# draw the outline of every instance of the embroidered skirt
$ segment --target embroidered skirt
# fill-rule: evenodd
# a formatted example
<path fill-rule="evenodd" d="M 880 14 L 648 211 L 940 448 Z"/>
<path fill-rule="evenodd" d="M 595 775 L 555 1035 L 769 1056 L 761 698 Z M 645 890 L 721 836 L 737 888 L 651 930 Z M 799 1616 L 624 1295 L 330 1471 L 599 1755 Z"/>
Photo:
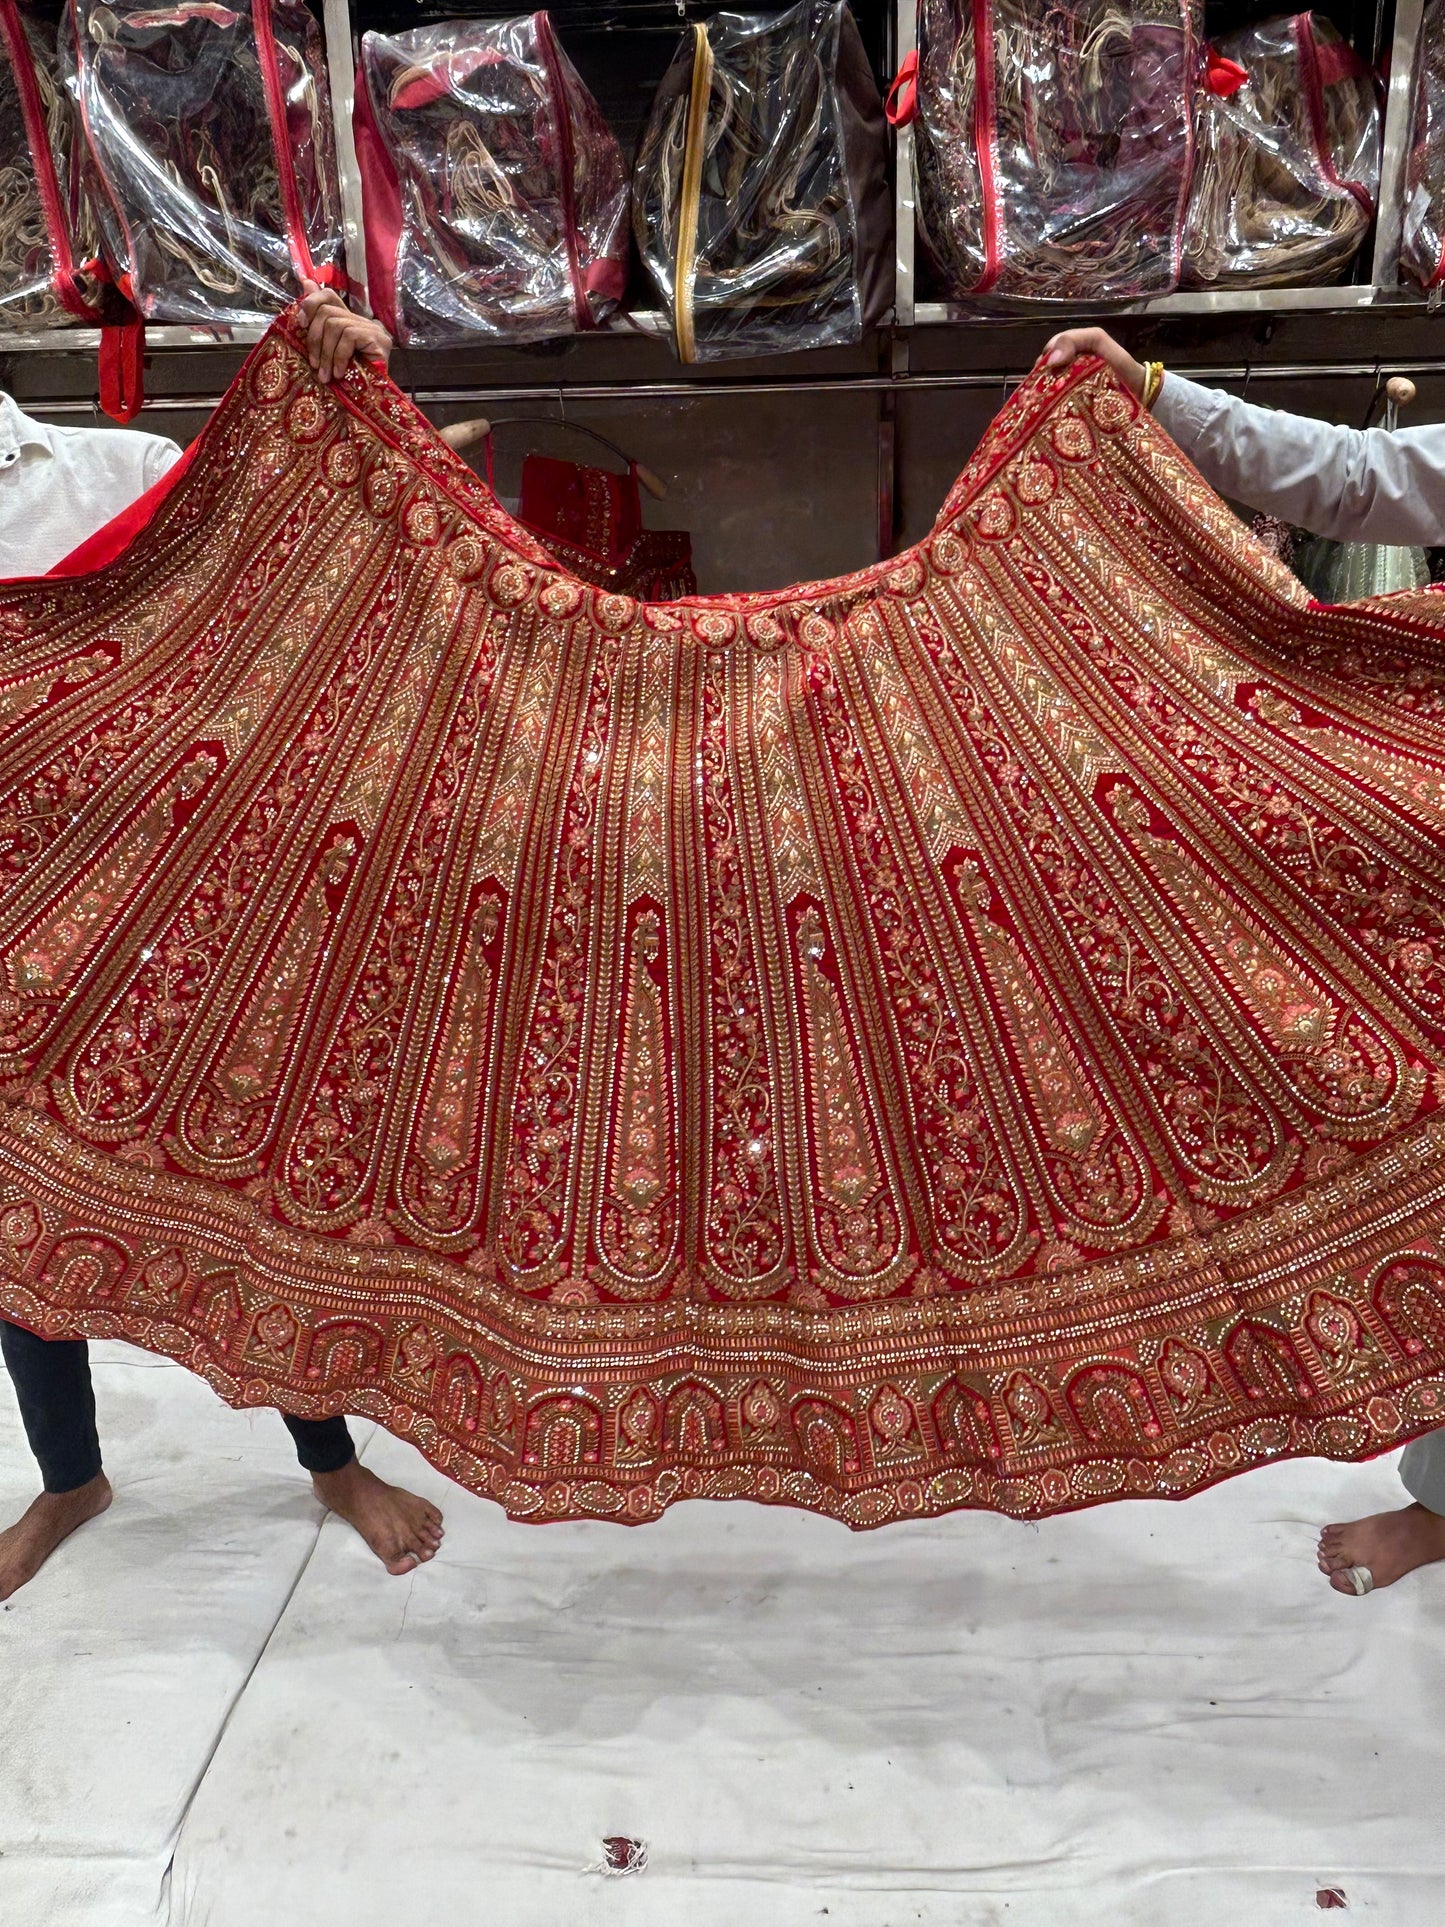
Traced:
<path fill-rule="evenodd" d="M 0 1312 L 48 1335 L 118 1335 L 183 1361 L 235 1404 L 369 1415 L 519 1517 L 649 1520 L 679 1497 L 746 1497 L 816 1508 L 858 1527 L 970 1505 L 1032 1516 L 1120 1496 L 1178 1496 L 1282 1454 L 1364 1458 L 1445 1419 L 1445 599 L 1427 592 L 1344 608 L 1313 607 L 1098 363 L 1029 381 L 1005 409 L 923 541 L 888 563 L 787 592 L 646 603 L 581 582 L 534 542 L 383 376 L 362 367 L 318 389 L 290 314 L 274 326 L 181 466 L 53 577 L 0 589 Z"/>

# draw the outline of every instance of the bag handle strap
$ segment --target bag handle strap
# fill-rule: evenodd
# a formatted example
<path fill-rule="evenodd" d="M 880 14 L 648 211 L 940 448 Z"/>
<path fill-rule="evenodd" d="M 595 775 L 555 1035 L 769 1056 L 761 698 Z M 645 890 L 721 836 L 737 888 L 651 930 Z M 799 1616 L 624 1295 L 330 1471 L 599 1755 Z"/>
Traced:
<path fill-rule="evenodd" d="M 889 124 L 896 128 L 912 125 L 918 115 L 918 53 L 915 48 L 906 55 L 891 84 L 885 102 L 885 111 Z"/>

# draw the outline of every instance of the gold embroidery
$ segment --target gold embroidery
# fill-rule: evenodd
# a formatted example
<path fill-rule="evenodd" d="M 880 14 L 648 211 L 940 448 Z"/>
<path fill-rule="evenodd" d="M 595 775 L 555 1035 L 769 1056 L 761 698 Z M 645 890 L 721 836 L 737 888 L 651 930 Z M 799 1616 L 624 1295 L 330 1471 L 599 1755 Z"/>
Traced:
<path fill-rule="evenodd" d="M 660 963 L 660 923 L 655 911 L 645 911 L 634 924 L 632 966 L 618 1050 L 609 1190 L 603 1216 L 602 1252 L 611 1265 L 630 1278 L 653 1278 L 672 1252 L 674 1215 L 671 1188 L 676 1162 L 661 995 L 652 975 Z"/>
<path fill-rule="evenodd" d="M 805 591 L 641 605 L 561 573 L 384 381 L 362 369 L 319 391 L 283 318 L 145 530 L 103 577 L 0 586 L 9 679 L 0 703 L 0 1019 L 0 1310 L 47 1332 L 123 1336 L 185 1358 L 234 1403 L 371 1415 L 519 1516 L 651 1518 L 679 1496 L 741 1496 L 819 1508 L 856 1526 L 976 1504 L 1029 1516 L 1118 1496 L 1177 1494 L 1290 1450 L 1360 1457 L 1445 1420 L 1445 870 L 1431 833 L 1441 819 L 1444 608 L 1308 610 L 1102 371 L 1038 377 L 1018 393 L 927 539 L 900 559 Z"/>
<path fill-rule="evenodd" d="M 122 836 L 111 852 L 68 894 L 18 953 L 11 956 L 8 975 L 18 991 L 60 991 L 72 980 L 95 943 L 106 920 L 132 892 L 138 880 L 154 860 L 166 838 L 171 812 L 170 794 L 159 796 L 135 825 Z"/>
<path fill-rule="evenodd" d="M 1195 922 L 1207 940 L 1211 955 L 1277 1048 L 1291 1053 L 1317 1049 L 1333 1036 L 1337 1018 L 1325 994 L 1226 898 L 1221 887 L 1169 839 L 1148 834 L 1148 811 L 1130 791 L 1119 787 L 1110 797 L 1114 816 L 1146 851 L 1182 912 Z"/>

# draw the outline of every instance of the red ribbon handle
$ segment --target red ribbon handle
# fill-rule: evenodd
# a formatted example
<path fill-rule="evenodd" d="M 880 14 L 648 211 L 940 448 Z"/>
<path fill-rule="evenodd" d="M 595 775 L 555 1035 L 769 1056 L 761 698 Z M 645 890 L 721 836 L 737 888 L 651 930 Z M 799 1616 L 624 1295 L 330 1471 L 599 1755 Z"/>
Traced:
<path fill-rule="evenodd" d="M 144 324 L 138 317 L 130 321 L 102 326 L 98 359 L 99 391 L 100 404 L 105 413 L 119 423 L 126 424 L 133 420 L 143 406 Z"/>
<path fill-rule="evenodd" d="M 1240 64 L 1226 57 L 1211 45 L 1207 50 L 1208 56 L 1205 83 L 1208 93 L 1221 98 L 1230 98 L 1249 82 L 1248 71 Z"/>
<path fill-rule="evenodd" d="M 918 55 L 915 49 L 907 54 L 894 79 L 887 95 L 885 110 L 888 121 L 894 127 L 911 125 L 918 115 Z"/>

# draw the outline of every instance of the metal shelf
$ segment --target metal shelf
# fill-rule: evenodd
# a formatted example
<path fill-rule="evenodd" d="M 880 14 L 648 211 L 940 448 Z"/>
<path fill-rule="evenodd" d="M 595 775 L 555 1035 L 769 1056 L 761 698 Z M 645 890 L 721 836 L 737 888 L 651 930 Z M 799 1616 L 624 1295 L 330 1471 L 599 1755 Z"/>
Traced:
<path fill-rule="evenodd" d="M 260 323 L 207 327 L 184 324 L 148 324 L 145 331 L 146 353 L 184 349 L 213 350 L 252 346 L 263 338 L 266 328 Z M 98 328 L 61 326 L 27 335 L 0 332 L 0 360 L 13 353 L 94 356 L 102 338 Z M 651 339 L 670 340 L 672 331 L 669 319 L 663 311 L 644 310 L 615 315 L 593 332 L 599 336 L 633 335 Z M 505 349 L 509 344 L 478 335 L 475 347 Z"/>
<path fill-rule="evenodd" d="M 914 307 L 914 325 L 921 327 L 971 325 L 993 321 L 1045 320 L 1067 314 L 1098 321 L 1119 314 L 1175 315 L 1328 312 L 1344 312 L 1375 308 L 1423 311 L 1431 305 L 1424 298 L 1405 289 L 1381 289 L 1364 283 L 1332 286 L 1250 290 L 1186 291 L 1141 301 L 1104 304 L 1072 301 L 1021 303 L 1008 309 L 964 302 L 922 302 Z"/>
<path fill-rule="evenodd" d="M 183 324 L 147 325 L 145 338 L 147 351 L 186 348 L 211 349 L 253 345 L 262 339 L 266 328 L 261 324 L 206 327 Z M 80 354 L 94 356 L 101 342 L 101 332 L 98 328 L 64 326 L 31 334 L 12 334 L 0 332 L 0 360 L 13 353 Z"/>

